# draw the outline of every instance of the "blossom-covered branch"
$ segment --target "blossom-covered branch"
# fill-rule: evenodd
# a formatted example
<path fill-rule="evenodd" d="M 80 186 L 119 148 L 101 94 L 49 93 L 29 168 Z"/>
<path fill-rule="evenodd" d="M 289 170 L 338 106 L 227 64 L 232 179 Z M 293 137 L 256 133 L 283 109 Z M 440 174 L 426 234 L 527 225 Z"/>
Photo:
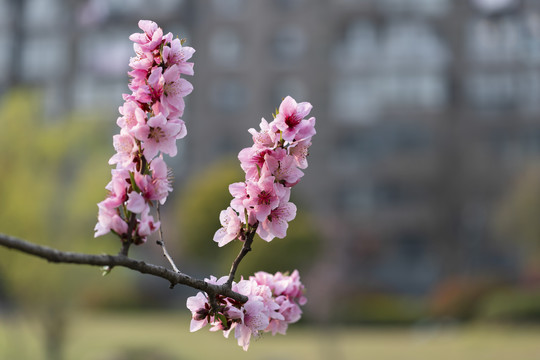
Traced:
<path fill-rule="evenodd" d="M 153 21 L 141 20 L 138 25 L 143 32 L 133 34 L 129 37 L 134 43 L 135 56 L 130 61 L 129 65 L 131 69 L 129 88 L 133 93 L 123 95 L 125 102 L 119 109 L 121 116 L 116 120 L 121 132 L 113 137 L 113 143 L 116 153 L 110 158 L 109 163 L 117 166 L 112 171 L 112 179 L 106 188 L 109 192 L 107 198 L 98 204 L 99 212 L 95 236 L 101 236 L 111 231 L 120 237 L 126 249 L 132 243 L 138 245 L 144 243 L 149 235 L 160 228 L 160 224 L 150 213 L 151 208 L 164 203 L 172 190 L 169 171 L 163 159 L 162 154 L 173 156 L 177 154 L 176 140 L 185 137 L 187 133 L 185 122 L 179 118 L 183 115 L 185 104 L 183 98 L 192 92 L 193 86 L 181 75 L 194 75 L 193 63 L 187 62 L 192 56 L 195 50 L 187 46 L 183 46 L 183 40 L 173 37 L 172 32 L 164 35 L 162 29 Z"/>
<path fill-rule="evenodd" d="M 280 333 L 284 334 L 289 324 L 299 320 L 302 312 L 300 306 L 305 304 L 307 300 L 303 295 L 303 287 L 297 270 L 290 275 L 279 273 L 273 275 L 261 272 L 235 283 L 234 278 L 239 263 L 250 250 L 255 234 L 269 242 L 276 238 L 285 238 L 289 222 L 296 217 L 296 206 L 289 201 L 291 188 L 296 185 L 304 174 L 301 169 L 307 168 L 307 158 L 312 136 L 315 135 L 315 117 L 305 119 L 313 107 L 307 102 L 297 103 L 292 97 L 286 96 L 270 124 L 263 118 L 260 124 L 260 130 L 250 129 L 254 143 L 250 148 L 243 149 L 238 156 L 245 174 L 245 181 L 231 184 L 229 190 L 233 198 L 229 207 L 220 214 L 221 228 L 215 232 L 214 241 L 223 246 L 236 239 L 243 242 L 242 249 L 233 263 L 228 277 L 223 277 L 219 280 L 214 277 L 206 280 L 216 284 L 223 284 L 248 297 L 248 302 L 241 304 L 225 297 L 212 298 L 201 293 L 188 299 L 187 304 L 193 315 L 190 331 L 195 331 L 208 324 L 212 324 L 211 331 L 223 330 L 225 337 L 235 328 L 235 336 L 240 346 L 247 350 L 252 336 L 257 337 L 263 332 Z M 222 306 L 215 312 L 216 302 Z"/>
<path fill-rule="evenodd" d="M 306 118 L 313 107 L 307 102 L 298 103 L 290 96 L 285 97 L 271 123 L 261 119 L 260 130 L 249 129 L 254 145 L 239 152 L 240 165 L 245 172 L 245 181 L 230 184 L 229 191 L 233 197 L 229 207 L 220 213 L 221 228 L 216 231 L 213 240 L 221 247 L 236 239 L 244 244 L 233 262 L 228 276 L 196 279 L 180 272 L 165 247 L 159 215 L 159 206 L 164 203 L 172 190 L 170 172 L 163 158 L 163 153 L 174 157 L 177 153 L 176 140 L 183 138 L 187 133 L 184 121 L 180 119 L 184 111 L 184 97 L 194 89 L 181 75 L 193 75 L 193 63 L 187 62 L 195 51 L 170 33 L 166 34 L 153 21 L 141 20 L 138 25 L 143 32 L 130 35 L 136 55 L 130 61 L 130 94 L 123 94 L 124 103 L 119 109 L 120 117 L 116 120 L 121 132 L 113 137 L 113 145 L 116 151 L 108 163 L 117 166 L 111 171 L 112 179 L 106 187 L 109 195 L 98 204 L 98 221 L 95 227 L 95 237 L 112 232 L 121 239 L 121 248 L 118 255 L 93 255 L 61 251 L 0 234 L 0 245 L 55 262 L 103 266 L 107 272 L 117 265 L 166 279 L 172 285 L 181 284 L 203 291 L 187 299 L 187 307 L 192 311 L 191 332 L 210 324 L 212 330 L 223 330 L 225 337 L 234 329 L 235 337 L 244 350 L 248 349 L 251 338 L 266 332 L 285 334 L 288 325 L 299 320 L 302 313 L 300 306 L 305 305 L 304 289 L 298 272 L 269 274 L 261 271 L 236 283 L 235 275 L 241 261 L 251 249 L 256 234 L 266 242 L 285 237 L 289 222 L 295 218 L 297 209 L 290 199 L 291 190 L 303 177 L 312 136 L 316 134 L 314 117 Z M 142 244 L 158 229 L 160 234 L 158 242 L 173 270 L 128 258 L 129 246 Z M 157 222 L 150 212 L 156 208 Z"/>

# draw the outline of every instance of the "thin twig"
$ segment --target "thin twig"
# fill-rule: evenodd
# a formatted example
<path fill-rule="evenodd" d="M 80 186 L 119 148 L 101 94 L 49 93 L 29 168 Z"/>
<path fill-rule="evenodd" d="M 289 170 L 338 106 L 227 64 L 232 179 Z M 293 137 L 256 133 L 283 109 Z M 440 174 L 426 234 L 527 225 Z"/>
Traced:
<path fill-rule="evenodd" d="M 122 244 L 121 249 L 118 255 L 123 256 L 128 256 L 128 252 L 130 247 L 133 242 L 133 232 L 137 224 L 137 220 L 136 215 L 135 213 L 131 213 L 128 223 L 127 237 L 122 236 L 121 238 Z"/>
<path fill-rule="evenodd" d="M 168 260 L 173 269 L 176 273 L 180 273 L 179 269 L 177 267 L 174 262 L 174 261 L 167 251 L 163 238 L 162 228 L 161 223 L 160 209 L 160 205 L 158 201 L 156 208 L 157 208 L 157 214 L 158 222 L 160 223 L 159 230 L 159 240 L 155 242 L 162 247 L 164 257 Z"/>
<path fill-rule="evenodd" d="M 63 263 L 80 264 L 103 267 L 104 266 L 111 268 L 115 266 L 124 267 L 137 271 L 144 274 L 148 274 L 168 280 L 172 286 L 179 284 L 191 287 L 208 293 L 219 294 L 236 300 L 244 304 L 248 300 L 246 296 L 235 292 L 225 285 L 219 285 L 211 284 L 203 280 L 193 278 L 185 274 L 179 272 L 175 272 L 164 267 L 151 264 L 133 259 L 123 255 L 96 255 L 61 251 L 56 249 L 31 243 L 27 241 L 3 234 L 0 234 L 0 246 L 19 251 L 24 253 L 42 258 L 54 263 Z"/>
<path fill-rule="evenodd" d="M 249 251 L 251 251 L 251 246 L 253 242 L 256 231 L 257 225 L 256 225 L 248 232 L 247 232 L 245 240 L 241 250 L 233 262 L 229 273 L 229 277 L 225 285 L 229 288 L 231 288 L 238 267 L 243 258 L 246 256 Z"/>

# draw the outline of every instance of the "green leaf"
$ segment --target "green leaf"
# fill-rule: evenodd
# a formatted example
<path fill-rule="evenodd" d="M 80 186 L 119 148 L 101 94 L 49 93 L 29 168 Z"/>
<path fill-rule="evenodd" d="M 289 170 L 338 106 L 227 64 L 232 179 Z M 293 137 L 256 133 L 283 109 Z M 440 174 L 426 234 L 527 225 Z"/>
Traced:
<path fill-rule="evenodd" d="M 141 193 L 142 192 L 140 188 L 137 185 L 134 178 L 134 173 L 130 171 L 129 173 L 130 177 L 131 184 L 133 188 L 137 193 Z"/>
<path fill-rule="evenodd" d="M 220 313 L 216 313 L 217 314 L 215 316 L 219 319 L 223 326 L 223 327 L 227 327 L 227 319 L 224 315 Z"/>

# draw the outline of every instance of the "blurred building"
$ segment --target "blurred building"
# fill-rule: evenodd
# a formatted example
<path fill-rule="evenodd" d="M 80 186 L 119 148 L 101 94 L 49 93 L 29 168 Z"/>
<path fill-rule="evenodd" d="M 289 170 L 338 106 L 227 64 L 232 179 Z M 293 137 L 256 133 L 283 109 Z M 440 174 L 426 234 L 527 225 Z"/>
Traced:
<path fill-rule="evenodd" d="M 540 1 L 530 0 L 250 0 L 161 0 L 157 1 L 81 0 L 0 0 L 0 42 L 7 51 L 0 52 L 0 92 L 20 83 L 44 87 L 51 117 L 71 109 L 89 110 L 99 107 L 115 109 L 121 102 L 121 93 L 127 91 L 127 62 L 133 51 L 127 37 L 138 30 L 136 24 L 140 17 L 157 21 L 165 30 L 183 36 L 196 49 L 194 91 L 189 97 L 185 116 L 190 134 L 183 149 L 182 174 L 196 171 L 225 154 L 235 154 L 252 141 L 246 129 L 257 126 L 261 116 L 268 118 L 285 95 L 313 103 L 318 132 L 310 158 L 310 167 L 297 191 L 314 213 L 327 240 L 326 263 L 318 271 L 331 277 L 338 288 L 340 279 L 356 288 L 424 293 L 447 276 L 485 274 L 511 276 L 517 257 L 494 242 L 490 223 L 498 201 L 513 177 L 540 156 Z"/>

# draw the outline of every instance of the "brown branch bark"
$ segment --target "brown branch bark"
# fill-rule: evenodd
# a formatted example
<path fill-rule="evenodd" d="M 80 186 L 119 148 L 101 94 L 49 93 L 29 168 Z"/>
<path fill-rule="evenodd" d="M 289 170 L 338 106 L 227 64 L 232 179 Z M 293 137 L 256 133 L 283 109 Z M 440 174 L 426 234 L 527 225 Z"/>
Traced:
<path fill-rule="evenodd" d="M 214 296 L 218 294 L 234 299 L 242 303 L 248 301 L 247 297 L 231 290 L 230 286 L 210 284 L 203 280 L 194 278 L 180 272 L 176 272 L 166 268 L 130 258 L 124 255 L 97 255 L 62 251 L 48 247 L 39 245 L 7 235 L 0 233 L 0 246 L 19 251 L 31 255 L 42 258 L 53 263 L 62 263 L 77 264 L 95 266 L 105 266 L 112 268 L 116 266 L 128 268 L 144 274 L 148 274 L 168 280 L 171 284 L 171 288 L 178 284 L 188 286 L 205 292 L 210 296 Z"/>
<path fill-rule="evenodd" d="M 251 246 L 253 242 L 257 227 L 256 225 L 251 231 L 247 233 L 241 250 L 233 262 L 230 271 L 228 280 L 225 285 L 229 288 L 231 288 L 238 267 L 243 258 L 247 255 L 247 253 L 251 251 Z"/>

